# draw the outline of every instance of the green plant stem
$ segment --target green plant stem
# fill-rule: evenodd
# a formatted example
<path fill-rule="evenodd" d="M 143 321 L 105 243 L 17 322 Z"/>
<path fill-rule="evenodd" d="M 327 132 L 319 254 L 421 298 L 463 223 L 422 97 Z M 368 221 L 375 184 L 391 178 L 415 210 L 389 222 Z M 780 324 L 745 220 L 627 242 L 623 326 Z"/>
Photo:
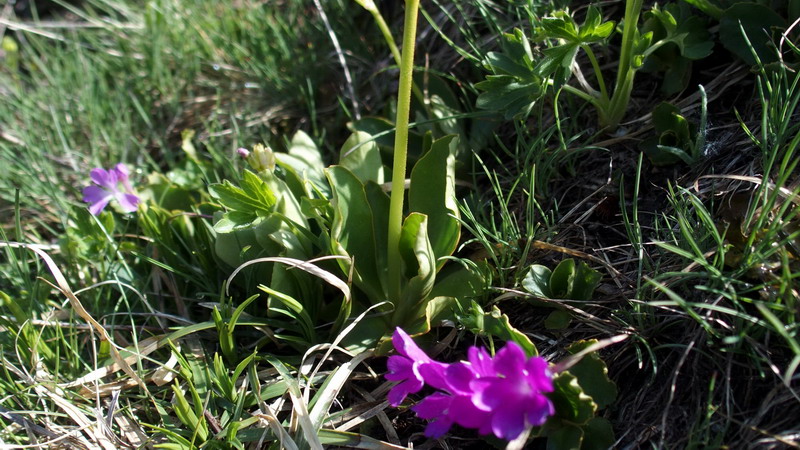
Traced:
<path fill-rule="evenodd" d="M 394 151 L 388 230 L 388 266 L 389 300 L 393 302 L 396 310 L 404 309 L 404 305 L 399 304 L 401 292 L 401 260 L 399 252 L 399 245 L 401 234 L 405 189 L 408 135 L 414 56 L 419 0 L 406 0 L 406 5 L 400 74 L 398 94 Z"/>
<path fill-rule="evenodd" d="M 577 96 L 595 106 L 599 110 L 605 103 L 602 102 L 597 98 L 593 96 L 579 88 L 569 85 L 564 85 L 560 88 L 565 91 Z M 548 83 L 551 85 L 553 83 Z"/>
<path fill-rule="evenodd" d="M 401 54 L 396 44 L 388 26 L 378 9 L 374 8 L 375 9 L 369 9 L 390 50 L 396 63 L 399 65 L 401 64 Z"/>
<path fill-rule="evenodd" d="M 633 48 L 635 41 L 638 23 L 644 0 L 627 0 L 626 4 L 622 42 L 617 77 L 614 90 L 608 106 L 605 111 L 601 111 L 601 124 L 613 128 L 617 126 L 624 116 L 629 102 L 636 70 L 633 66 Z"/>
<path fill-rule="evenodd" d="M 599 88 L 601 96 L 604 101 L 608 101 L 608 94 L 605 82 L 598 62 L 594 53 L 591 49 L 589 45 L 583 44 L 581 47 L 587 55 L 592 65 L 594 72 Z"/>

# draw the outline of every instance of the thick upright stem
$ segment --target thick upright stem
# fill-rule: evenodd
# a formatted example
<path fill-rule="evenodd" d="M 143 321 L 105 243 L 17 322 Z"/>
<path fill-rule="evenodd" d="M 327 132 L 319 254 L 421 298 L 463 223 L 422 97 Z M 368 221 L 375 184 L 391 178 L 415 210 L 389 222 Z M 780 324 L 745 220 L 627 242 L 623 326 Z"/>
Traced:
<path fill-rule="evenodd" d="M 637 30 L 638 22 L 643 4 L 643 0 L 627 0 L 626 4 L 622 42 L 617 77 L 614 90 L 605 115 L 607 121 L 604 125 L 614 127 L 619 124 L 623 117 L 629 101 L 634 77 L 636 69 L 633 66 L 633 51 Z"/>
<path fill-rule="evenodd" d="M 414 57 L 419 0 L 406 0 L 406 6 L 397 106 L 396 127 L 394 147 L 394 155 L 388 231 L 388 264 L 389 300 L 394 303 L 396 309 L 403 307 L 399 304 L 401 293 L 401 258 L 399 252 L 399 246 L 402 224 L 404 204 L 408 136 Z"/>

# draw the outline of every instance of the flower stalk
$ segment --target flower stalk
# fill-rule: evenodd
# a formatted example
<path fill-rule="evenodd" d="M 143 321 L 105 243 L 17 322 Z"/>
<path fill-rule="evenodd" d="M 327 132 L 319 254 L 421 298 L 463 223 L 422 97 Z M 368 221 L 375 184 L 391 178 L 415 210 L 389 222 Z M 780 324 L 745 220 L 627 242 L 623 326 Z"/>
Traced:
<path fill-rule="evenodd" d="M 399 245 L 401 234 L 404 204 L 405 186 L 411 93 L 413 78 L 413 70 L 419 0 L 406 0 L 405 18 L 397 105 L 396 126 L 392 175 L 388 231 L 388 266 L 389 300 L 394 303 L 396 309 L 403 307 L 399 303 L 401 296 L 401 258 L 399 252 Z"/>

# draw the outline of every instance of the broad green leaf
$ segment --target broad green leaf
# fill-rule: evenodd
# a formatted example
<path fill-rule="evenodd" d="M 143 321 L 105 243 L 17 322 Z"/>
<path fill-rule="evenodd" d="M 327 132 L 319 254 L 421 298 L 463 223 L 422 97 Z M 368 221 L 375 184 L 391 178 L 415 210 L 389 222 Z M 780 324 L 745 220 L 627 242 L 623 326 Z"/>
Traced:
<path fill-rule="evenodd" d="M 562 372 L 553 378 L 554 391 L 549 396 L 553 403 L 555 408 L 557 418 L 568 421 L 573 424 L 581 425 L 587 422 L 593 418 L 597 409 L 597 405 L 592 398 L 585 393 L 579 384 L 577 378 L 569 372 Z"/>
<path fill-rule="evenodd" d="M 454 297 L 461 299 L 470 299 L 482 295 L 485 290 L 485 282 L 483 276 L 475 270 L 469 267 L 459 264 L 449 264 L 436 274 L 436 282 L 431 293 L 431 297 L 445 296 Z"/>
<path fill-rule="evenodd" d="M 365 132 L 371 135 L 382 151 L 384 157 L 390 157 L 394 144 L 395 133 L 394 132 L 394 123 L 384 118 L 372 117 L 365 117 L 360 120 L 353 122 L 349 127 L 354 131 L 358 131 Z M 409 162 L 414 161 L 420 156 L 420 149 L 422 149 L 422 136 L 417 131 L 409 131 L 408 150 L 408 158 Z"/>
<path fill-rule="evenodd" d="M 410 311 L 418 316 L 423 315 L 420 309 L 428 298 L 434 284 L 436 271 L 436 262 L 428 234 L 428 218 L 424 214 L 416 213 L 411 213 L 405 220 L 402 227 L 399 245 L 399 252 L 403 261 L 403 270 L 406 280 L 401 295 L 402 301 L 411 306 Z"/>
<path fill-rule="evenodd" d="M 509 119 L 522 114 L 527 114 L 534 102 L 540 99 L 544 93 L 542 80 L 538 78 L 532 81 L 521 81 L 510 75 L 488 75 L 484 81 L 478 83 L 474 86 L 482 92 L 479 96 L 476 105 L 479 109 L 501 112 L 505 118 Z"/>
<path fill-rule="evenodd" d="M 290 143 L 288 153 L 302 161 L 309 170 L 315 171 L 321 173 L 325 168 L 320 151 L 314 142 L 306 133 L 301 130 L 294 135 Z"/>
<path fill-rule="evenodd" d="M 584 440 L 584 433 L 581 427 L 569 424 L 564 424 L 554 431 L 548 432 L 547 450 L 575 450 L 581 448 L 582 441 Z"/>
<path fill-rule="evenodd" d="M 757 64 L 753 53 L 754 51 L 763 64 L 777 60 L 777 54 L 772 44 L 773 28 L 786 28 L 786 21 L 770 7 L 752 2 L 742 2 L 735 4 L 724 11 L 719 26 L 720 40 L 725 48 L 731 51 L 748 64 Z M 742 29 L 747 39 L 742 34 Z"/>
<path fill-rule="evenodd" d="M 577 377 L 578 383 L 585 393 L 590 396 L 599 408 L 604 408 L 615 402 L 617 395 L 617 386 L 609 379 L 607 366 L 598 355 L 594 352 L 583 357 L 580 362 L 573 366 L 567 371 Z M 597 343 L 597 340 L 585 340 L 574 343 L 567 349 L 570 354 L 574 354 L 593 344 Z"/>
<path fill-rule="evenodd" d="M 572 317 L 570 313 L 561 309 L 557 309 L 549 314 L 544 323 L 546 329 L 553 330 L 559 330 L 566 329 L 571 321 Z"/>
<path fill-rule="evenodd" d="M 583 434 L 584 438 L 581 445 L 581 450 L 606 450 L 612 447 L 615 441 L 612 425 L 607 419 L 600 417 L 595 417 L 586 424 L 583 428 Z"/>
<path fill-rule="evenodd" d="M 373 137 L 367 133 L 356 131 L 346 141 L 343 145 L 340 154 L 339 165 L 348 169 L 364 183 L 372 181 L 381 185 L 384 181 L 384 167 L 378 147 Z"/>
<path fill-rule="evenodd" d="M 457 139 L 453 136 L 448 136 L 434 141 L 432 147 L 417 163 L 412 170 L 411 174 L 409 192 L 409 210 L 427 215 L 427 233 L 436 263 L 437 270 L 444 264 L 442 257 L 449 256 L 455 251 L 460 235 L 459 210 L 455 194 L 455 149 L 457 145 Z"/>
<path fill-rule="evenodd" d="M 372 182 L 368 182 L 365 186 L 365 193 L 372 212 L 373 218 L 372 226 L 375 239 L 376 256 L 376 261 L 377 267 L 388 267 L 387 257 L 388 235 L 388 224 L 390 197 L 383 190 L 381 186 Z M 381 285 L 386 285 L 386 271 L 377 271 L 380 278 Z"/>
<path fill-rule="evenodd" d="M 218 232 L 214 245 L 215 252 L 218 257 L 227 264 L 232 267 L 236 267 L 248 260 L 254 259 L 262 255 L 263 250 L 256 237 L 255 227 L 242 227 L 229 232 Z M 226 225 L 223 229 L 229 229 Z"/>
<path fill-rule="evenodd" d="M 522 282 L 522 287 L 528 292 L 536 296 L 544 298 L 554 298 L 550 290 L 550 280 L 552 273 L 550 269 L 543 265 L 533 264 Z"/>
<path fill-rule="evenodd" d="M 331 251 L 335 254 L 342 254 L 354 258 L 355 270 L 354 276 L 356 284 L 370 296 L 373 301 L 382 301 L 387 297 L 381 281 L 386 276 L 380 272 L 385 271 L 386 267 L 378 267 L 376 259 L 376 251 L 385 251 L 381 249 L 376 249 L 376 241 L 373 229 L 373 213 L 366 194 L 364 185 L 348 169 L 338 166 L 331 166 L 326 173 L 333 191 L 333 199 L 334 215 L 331 232 Z M 338 262 L 346 275 L 350 273 L 350 262 L 339 259 Z"/>
<path fill-rule="evenodd" d="M 552 298 L 563 299 L 568 299 L 572 288 L 576 272 L 575 266 L 575 262 L 571 257 L 560 262 L 553 271 L 550 278 L 549 285 L 550 291 L 553 296 Z"/>
<path fill-rule="evenodd" d="M 585 262 L 581 261 L 577 266 L 572 288 L 569 298 L 576 300 L 590 300 L 593 294 L 602 277 L 601 273 L 589 267 Z"/>
<path fill-rule="evenodd" d="M 297 131 L 289 145 L 288 153 L 276 152 L 275 156 L 279 164 L 283 167 L 287 167 L 294 171 L 299 179 L 306 179 L 313 183 L 319 189 L 325 190 L 327 185 L 324 173 L 325 166 L 323 163 L 321 154 L 316 145 L 310 137 L 302 131 Z"/>
<path fill-rule="evenodd" d="M 279 178 L 272 172 L 262 172 L 265 184 L 269 187 L 270 191 L 278 198 L 272 210 L 282 215 L 291 220 L 304 229 L 308 229 L 308 221 L 303 213 L 299 202 L 293 191 L 289 187 L 285 181 Z"/>

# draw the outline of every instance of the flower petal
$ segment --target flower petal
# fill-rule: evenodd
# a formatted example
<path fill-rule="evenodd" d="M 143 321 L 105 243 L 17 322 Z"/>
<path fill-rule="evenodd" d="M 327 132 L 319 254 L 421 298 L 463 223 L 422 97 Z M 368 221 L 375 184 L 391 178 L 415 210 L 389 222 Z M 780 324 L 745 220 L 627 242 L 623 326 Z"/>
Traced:
<path fill-rule="evenodd" d="M 483 348 L 473 346 L 468 349 L 468 359 L 474 368 L 474 372 L 482 376 L 492 376 L 496 375 L 493 360 L 487 351 Z"/>
<path fill-rule="evenodd" d="M 138 208 L 138 204 L 140 200 L 136 195 L 130 194 L 117 193 L 115 196 L 120 205 L 125 212 L 135 212 Z"/>
<path fill-rule="evenodd" d="M 399 381 L 414 377 L 413 368 L 413 361 L 403 356 L 394 355 L 390 357 L 387 362 L 387 366 L 388 372 L 385 376 L 385 378 L 391 381 Z"/>
<path fill-rule="evenodd" d="M 400 354 L 409 358 L 415 361 L 426 362 L 432 361 L 431 359 L 425 352 L 420 349 L 407 333 L 397 326 L 392 338 L 394 347 Z"/>
<path fill-rule="evenodd" d="M 94 215 L 99 215 L 100 213 L 113 197 L 113 194 L 97 186 L 88 186 L 83 189 L 83 201 L 89 203 L 90 203 L 89 208 L 90 212 Z"/>
<path fill-rule="evenodd" d="M 475 407 L 469 396 L 460 395 L 462 396 L 455 396 L 450 406 L 449 413 L 450 418 L 457 424 L 467 428 L 480 428 L 491 422 L 491 413 L 483 411 Z"/>
<path fill-rule="evenodd" d="M 112 192 L 117 191 L 117 175 L 115 171 L 107 171 L 101 168 L 95 168 L 90 171 L 90 177 L 93 182 L 98 185 Z"/>
<path fill-rule="evenodd" d="M 111 170 L 115 171 L 118 182 L 122 183 L 126 191 L 131 194 L 133 193 L 132 187 L 129 181 L 130 170 L 124 164 L 120 163 Z"/>
<path fill-rule="evenodd" d="M 542 357 L 534 357 L 529 359 L 525 366 L 527 371 L 527 379 L 529 384 L 535 391 L 542 392 L 553 392 L 552 376 L 547 362 Z"/>
<path fill-rule="evenodd" d="M 492 415 L 492 430 L 497 437 L 508 440 L 512 440 L 519 436 L 524 429 L 525 423 L 523 412 L 514 407 L 498 408 Z"/>
<path fill-rule="evenodd" d="M 542 395 L 534 395 L 526 405 L 526 412 L 525 416 L 529 425 L 534 426 L 539 426 L 545 423 L 548 417 L 554 414 L 554 407 L 550 399 Z"/>
<path fill-rule="evenodd" d="M 410 408 L 418 415 L 418 417 L 425 419 L 431 419 L 443 416 L 447 414 L 451 404 L 453 397 L 442 393 L 435 393 L 426 397 L 421 401 Z"/>
<path fill-rule="evenodd" d="M 435 361 L 431 361 L 426 363 L 418 363 L 416 367 L 417 372 L 425 383 L 437 389 L 448 391 L 451 390 L 448 378 L 446 372 L 449 365 Z"/>
<path fill-rule="evenodd" d="M 470 386 L 470 382 L 478 378 L 478 374 L 476 374 L 472 365 L 463 363 L 457 363 L 455 364 L 451 364 L 446 370 L 446 379 L 449 386 L 453 393 L 467 394 L 473 392 Z"/>
<path fill-rule="evenodd" d="M 448 418 L 444 417 L 431 422 L 427 426 L 424 433 L 427 438 L 436 439 L 440 438 L 446 434 L 452 426 L 452 421 Z"/>
<path fill-rule="evenodd" d="M 415 393 L 422 389 L 424 385 L 422 382 L 413 378 L 411 378 L 398 384 L 391 389 L 387 395 L 387 399 L 390 405 L 394 407 L 399 406 L 409 394 Z"/>
<path fill-rule="evenodd" d="M 519 345 L 512 341 L 509 341 L 504 348 L 498 351 L 494 359 L 494 366 L 497 370 L 497 372 L 506 376 L 515 376 L 524 370 L 527 357 L 524 351 Z"/>

